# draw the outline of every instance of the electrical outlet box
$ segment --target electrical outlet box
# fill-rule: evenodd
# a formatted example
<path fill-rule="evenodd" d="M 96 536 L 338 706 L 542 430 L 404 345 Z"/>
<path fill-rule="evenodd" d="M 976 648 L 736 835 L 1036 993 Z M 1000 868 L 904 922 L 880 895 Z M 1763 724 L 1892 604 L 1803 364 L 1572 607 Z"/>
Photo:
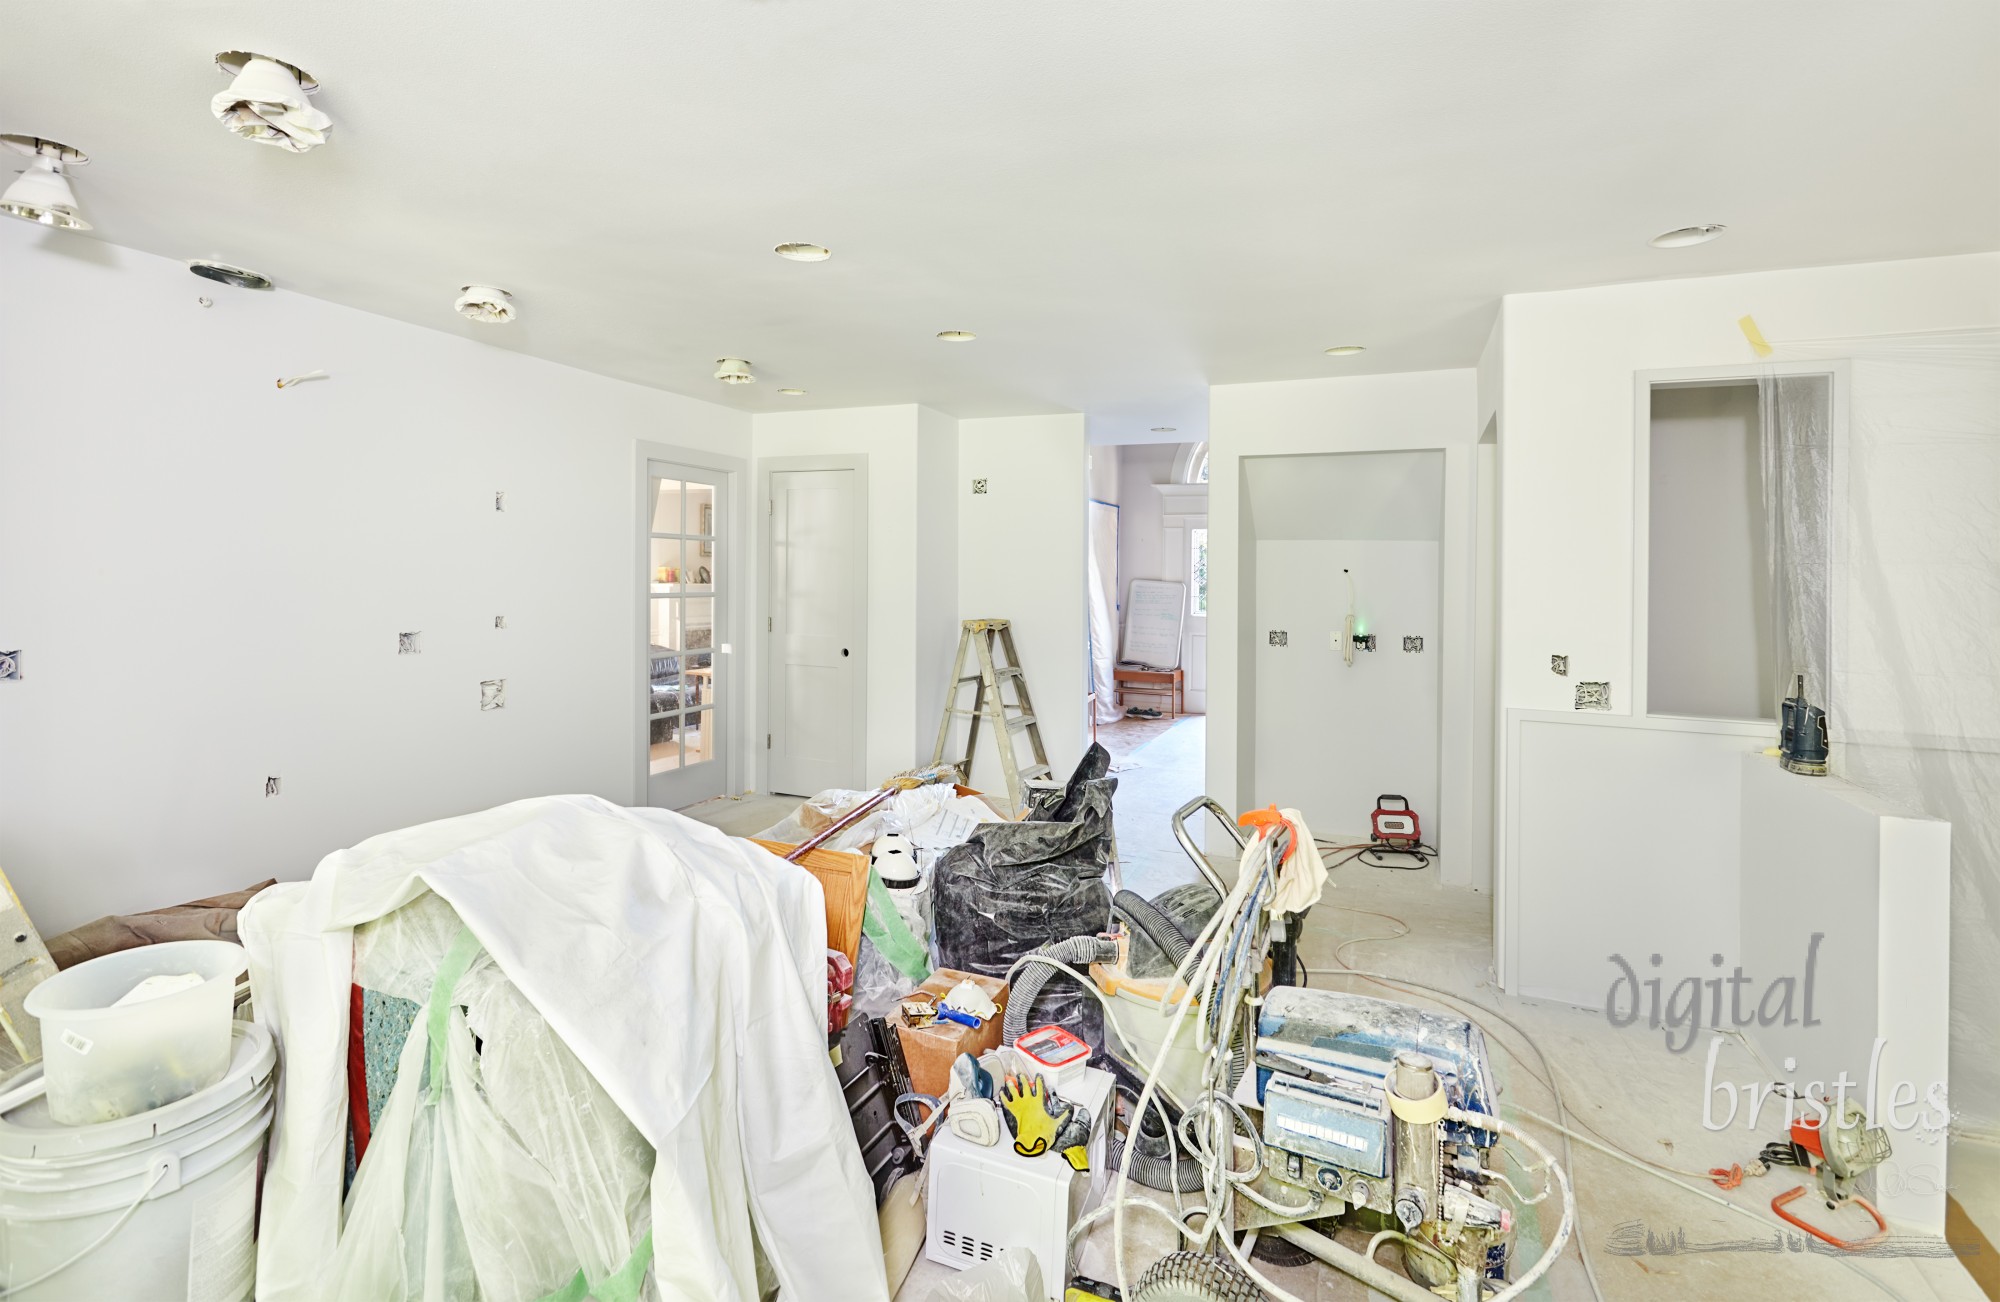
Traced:
<path fill-rule="evenodd" d="M 971 490 L 974 495 L 984 495 L 988 493 L 988 484 L 989 482 L 987 478 L 976 478 L 971 481 L 972 486 Z"/>
<path fill-rule="evenodd" d="M 281 778 L 277 776 L 268 776 L 266 780 L 265 792 L 266 798 L 279 795 L 281 791 Z"/>
<path fill-rule="evenodd" d="M 1375 651 L 1377 639 L 1375 634 L 1355 634 L 1353 640 L 1356 650 L 1371 652 Z"/>
<path fill-rule="evenodd" d="M 20 681 L 22 677 L 21 664 L 22 651 L 18 650 L 0 651 L 0 681 Z"/>
<path fill-rule="evenodd" d="M 1575 709 L 1609 711 L 1611 708 L 1610 683 L 1582 681 L 1575 685 Z"/>
<path fill-rule="evenodd" d="M 483 680 L 480 684 L 480 710 L 495 710 L 505 707 L 505 679 Z"/>
<path fill-rule="evenodd" d="M 1421 653 L 1424 646 L 1424 637 L 1407 635 L 1402 638 L 1402 647 L 1405 652 Z"/>
<path fill-rule="evenodd" d="M 1562 654 L 1551 654 L 1551 671 L 1558 676 L 1567 676 L 1569 671 L 1569 656 Z"/>
<path fill-rule="evenodd" d="M 417 654 L 421 653 L 421 633 L 416 631 L 402 632 L 398 634 L 398 654 L 404 655 Z"/>
<path fill-rule="evenodd" d="M 1268 635 L 1268 645 L 1282 647 L 1288 645 L 1288 631 L 1282 630 L 1271 630 Z"/>

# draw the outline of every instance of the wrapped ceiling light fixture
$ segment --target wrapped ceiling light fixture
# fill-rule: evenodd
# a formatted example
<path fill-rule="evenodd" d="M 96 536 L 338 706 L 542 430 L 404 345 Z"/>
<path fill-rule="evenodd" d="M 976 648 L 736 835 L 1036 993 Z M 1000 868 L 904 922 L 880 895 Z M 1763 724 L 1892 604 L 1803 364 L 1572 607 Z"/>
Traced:
<path fill-rule="evenodd" d="M 485 285 L 469 285 L 464 287 L 454 306 L 459 314 L 475 322 L 494 324 L 511 322 L 516 314 L 509 291 Z"/>
<path fill-rule="evenodd" d="M 260 54 L 227 50 L 215 56 L 218 67 L 234 77 L 229 88 L 214 97 L 211 108 L 216 118 L 236 135 L 300 154 L 325 143 L 332 123 L 329 116 L 309 105 L 307 97 L 317 91 L 318 83 L 296 66 Z"/>

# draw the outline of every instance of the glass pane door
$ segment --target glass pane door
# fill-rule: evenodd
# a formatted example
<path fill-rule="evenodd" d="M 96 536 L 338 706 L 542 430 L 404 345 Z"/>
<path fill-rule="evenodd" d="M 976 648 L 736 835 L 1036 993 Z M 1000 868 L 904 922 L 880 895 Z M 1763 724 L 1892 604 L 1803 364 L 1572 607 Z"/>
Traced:
<path fill-rule="evenodd" d="M 721 474 L 655 462 L 650 464 L 648 587 L 649 672 L 647 680 L 649 803 L 676 808 L 721 793 L 724 785 L 719 741 L 722 727 L 717 658 L 724 558 L 720 544 Z"/>

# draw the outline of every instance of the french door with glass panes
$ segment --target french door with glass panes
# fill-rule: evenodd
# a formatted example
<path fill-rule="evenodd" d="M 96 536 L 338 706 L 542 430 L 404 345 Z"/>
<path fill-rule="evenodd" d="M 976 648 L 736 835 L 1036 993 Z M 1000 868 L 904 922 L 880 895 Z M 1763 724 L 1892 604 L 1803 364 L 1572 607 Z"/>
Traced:
<path fill-rule="evenodd" d="M 657 461 L 649 462 L 648 670 L 645 687 L 648 716 L 648 804 L 678 809 L 725 791 L 724 714 L 720 689 L 726 685 L 727 657 L 717 655 L 728 583 L 733 582 L 721 544 L 725 474 Z"/>

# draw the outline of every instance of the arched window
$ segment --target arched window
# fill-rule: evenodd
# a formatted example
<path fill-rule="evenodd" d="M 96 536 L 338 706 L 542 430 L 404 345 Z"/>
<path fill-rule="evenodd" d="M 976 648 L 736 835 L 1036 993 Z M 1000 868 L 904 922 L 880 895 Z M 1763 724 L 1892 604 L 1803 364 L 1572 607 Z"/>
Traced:
<path fill-rule="evenodd" d="M 1180 445 L 1174 464 L 1174 483 L 1191 485 L 1209 483 L 1209 445 L 1205 442 Z"/>

